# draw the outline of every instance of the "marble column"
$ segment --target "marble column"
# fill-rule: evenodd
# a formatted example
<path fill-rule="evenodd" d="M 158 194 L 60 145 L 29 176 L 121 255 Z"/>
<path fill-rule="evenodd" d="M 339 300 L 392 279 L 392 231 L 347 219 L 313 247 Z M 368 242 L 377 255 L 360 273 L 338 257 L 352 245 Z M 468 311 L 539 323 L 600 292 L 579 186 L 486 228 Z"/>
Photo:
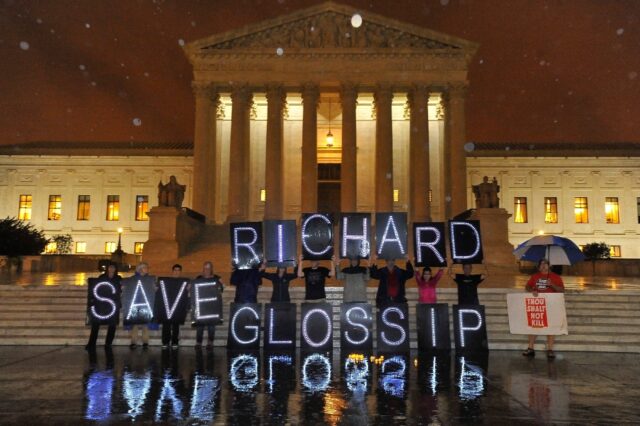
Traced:
<path fill-rule="evenodd" d="M 302 212 L 313 212 L 317 211 L 317 189 L 318 185 L 317 178 L 318 173 L 317 160 L 317 111 L 319 99 L 319 91 L 317 85 L 309 84 L 304 86 L 302 91 L 303 113 L 302 150 L 301 181 L 301 206 Z"/>
<path fill-rule="evenodd" d="M 194 139 L 192 205 L 194 210 L 206 216 L 208 223 L 215 222 L 217 209 L 216 176 L 215 172 L 217 163 L 216 152 L 216 114 L 219 102 L 219 95 L 216 89 L 209 84 L 193 82 L 192 87 L 194 92 L 196 104 L 195 109 L 195 126 Z"/>
<path fill-rule="evenodd" d="M 446 96 L 445 125 L 447 136 L 449 171 L 449 176 L 448 194 L 450 198 L 449 206 L 447 217 L 450 218 L 459 214 L 468 209 L 467 202 L 466 161 L 466 156 L 464 148 L 466 141 L 465 118 L 465 103 L 466 85 L 462 84 L 449 85 Z"/>
<path fill-rule="evenodd" d="M 385 85 L 379 85 L 374 94 L 374 98 L 376 113 L 376 142 L 375 165 L 375 208 L 377 212 L 389 212 L 393 211 L 393 167 L 392 124 L 392 103 L 393 94 L 391 88 Z"/>
<path fill-rule="evenodd" d="M 266 141 L 265 178 L 266 198 L 264 219 L 283 219 L 284 210 L 283 199 L 283 110 L 286 97 L 286 93 L 281 86 L 274 85 L 267 88 L 266 94 L 268 107 L 267 108 L 267 122 Z"/>
<path fill-rule="evenodd" d="M 429 94 L 428 87 L 423 85 L 415 85 L 408 95 L 410 107 L 410 171 L 409 175 L 410 191 L 410 203 L 409 220 L 413 222 L 424 221 L 431 221 L 431 216 L 429 199 L 430 177 L 428 104 Z"/>
<path fill-rule="evenodd" d="M 252 91 L 245 85 L 234 87 L 231 93 L 232 105 L 232 118 L 230 139 L 229 182 L 228 205 L 228 222 L 248 220 L 249 215 L 249 201 L 247 195 L 250 183 L 250 111 L 252 99 Z"/>
<path fill-rule="evenodd" d="M 346 84 L 341 87 L 342 121 L 342 149 L 341 172 L 341 212 L 353 212 L 357 211 L 357 171 L 356 120 L 356 109 L 358 92 L 356 86 L 351 84 Z"/>

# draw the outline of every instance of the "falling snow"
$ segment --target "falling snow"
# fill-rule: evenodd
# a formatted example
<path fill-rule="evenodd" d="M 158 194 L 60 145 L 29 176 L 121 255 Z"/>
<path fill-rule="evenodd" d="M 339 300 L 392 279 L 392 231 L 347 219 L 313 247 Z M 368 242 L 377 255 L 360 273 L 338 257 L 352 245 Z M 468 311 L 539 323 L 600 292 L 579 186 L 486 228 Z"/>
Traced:
<path fill-rule="evenodd" d="M 22 41 L 19 43 L 20 49 L 27 51 L 25 50 L 29 50 L 30 46 L 28 42 L 24 41 Z"/>
<path fill-rule="evenodd" d="M 81 63 L 78 67 L 79 69 L 83 71 L 86 70 L 86 66 L 82 64 Z"/>
<path fill-rule="evenodd" d="M 624 29 L 622 28 L 618 28 L 616 32 L 617 35 L 620 36 L 624 33 Z"/>
<path fill-rule="evenodd" d="M 475 150 L 475 145 L 473 142 L 469 142 L 464 145 L 464 150 L 467 152 L 471 152 Z"/>
<path fill-rule="evenodd" d="M 89 23 L 85 23 L 85 28 L 89 29 L 90 27 L 91 29 L 91 25 Z"/>
<path fill-rule="evenodd" d="M 351 20 L 351 24 L 354 28 L 358 28 L 362 25 L 363 21 L 362 17 L 361 15 L 356 13 L 357 14 L 352 15 Z"/>
<path fill-rule="evenodd" d="M 279 47 L 276 49 L 276 53 L 278 56 L 282 56 L 284 52 L 283 48 Z"/>
<path fill-rule="evenodd" d="M 132 121 L 134 126 L 141 126 L 142 122 L 140 118 L 134 118 Z"/>
<path fill-rule="evenodd" d="M 628 73 L 628 78 L 631 80 L 635 79 L 638 75 L 639 74 L 635 71 L 632 71 Z"/>
<path fill-rule="evenodd" d="M 178 40 L 178 44 L 181 46 L 184 46 L 185 44 L 184 38 L 183 40 L 182 38 Z"/>

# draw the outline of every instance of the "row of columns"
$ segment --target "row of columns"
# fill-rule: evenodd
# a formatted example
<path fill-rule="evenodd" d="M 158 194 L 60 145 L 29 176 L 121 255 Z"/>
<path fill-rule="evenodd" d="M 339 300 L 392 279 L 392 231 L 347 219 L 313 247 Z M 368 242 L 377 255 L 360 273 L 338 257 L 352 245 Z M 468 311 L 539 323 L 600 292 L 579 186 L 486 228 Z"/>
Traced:
<path fill-rule="evenodd" d="M 194 172 L 193 207 L 213 221 L 217 209 L 215 192 L 216 182 L 216 113 L 219 102 L 219 93 L 215 86 L 193 84 L 196 101 L 196 119 L 194 143 Z M 231 92 L 232 107 L 229 170 L 229 182 L 236 189 L 229 191 L 228 206 L 228 221 L 239 221 L 248 219 L 250 206 L 248 194 L 250 171 L 250 115 L 252 103 L 252 92 L 247 85 L 234 86 Z M 467 209 L 465 144 L 464 86 L 450 86 L 443 94 L 445 112 L 445 215 L 449 218 Z M 428 108 L 429 86 L 416 84 L 408 94 L 410 109 L 410 214 L 411 221 L 426 221 L 431 219 L 429 194 L 430 188 Z M 282 86 L 271 85 L 266 87 L 267 118 L 265 188 L 266 192 L 265 219 L 279 219 L 284 216 L 283 117 L 287 94 Z M 393 182 L 392 89 L 390 85 L 379 85 L 373 94 L 376 118 L 375 163 L 375 211 L 393 211 Z M 317 210 L 317 113 L 320 91 L 317 85 L 309 84 L 302 87 L 303 115 L 302 146 L 301 206 L 302 212 L 312 212 Z M 346 84 L 340 88 L 342 115 L 341 212 L 357 211 L 357 177 L 356 112 L 358 90 L 356 85 Z"/>

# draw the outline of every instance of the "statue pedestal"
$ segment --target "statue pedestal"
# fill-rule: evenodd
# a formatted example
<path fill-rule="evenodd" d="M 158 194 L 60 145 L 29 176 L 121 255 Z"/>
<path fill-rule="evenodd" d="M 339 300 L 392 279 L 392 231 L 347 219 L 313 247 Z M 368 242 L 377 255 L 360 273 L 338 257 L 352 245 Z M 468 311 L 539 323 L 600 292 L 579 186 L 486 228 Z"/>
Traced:
<path fill-rule="evenodd" d="M 202 232 L 204 228 L 204 224 L 188 216 L 183 210 L 172 207 L 157 206 L 151 209 L 148 213 L 150 219 L 149 226 L 149 240 L 145 243 L 143 253 L 143 260 L 148 263 L 152 269 L 152 274 L 157 274 L 164 270 L 170 271 L 171 265 L 187 252 L 191 244 Z"/>
<path fill-rule="evenodd" d="M 513 252 L 514 247 L 509 243 L 508 236 L 508 220 L 512 215 L 502 208 L 478 208 L 473 213 L 469 219 L 472 220 L 478 220 L 480 223 L 481 234 L 485 264 L 508 271 L 517 271 L 517 262 Z"/>

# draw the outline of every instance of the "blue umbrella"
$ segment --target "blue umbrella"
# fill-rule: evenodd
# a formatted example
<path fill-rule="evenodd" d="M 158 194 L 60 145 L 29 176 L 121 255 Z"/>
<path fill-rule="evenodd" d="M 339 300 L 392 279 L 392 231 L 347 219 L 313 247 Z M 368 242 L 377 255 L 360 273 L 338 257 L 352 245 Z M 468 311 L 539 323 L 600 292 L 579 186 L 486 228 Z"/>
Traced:
<path fill-rule="evenodd" d="M 578 262 L 584 260 L 585 256 L 577 245 L 567 238 L 551 235 L 541 235 L 532 238 L 519 245 L 513 252 L 518 259 L 536 262 L 544 258 L 548 259 L 551 265 L 570 265 Z"/>

